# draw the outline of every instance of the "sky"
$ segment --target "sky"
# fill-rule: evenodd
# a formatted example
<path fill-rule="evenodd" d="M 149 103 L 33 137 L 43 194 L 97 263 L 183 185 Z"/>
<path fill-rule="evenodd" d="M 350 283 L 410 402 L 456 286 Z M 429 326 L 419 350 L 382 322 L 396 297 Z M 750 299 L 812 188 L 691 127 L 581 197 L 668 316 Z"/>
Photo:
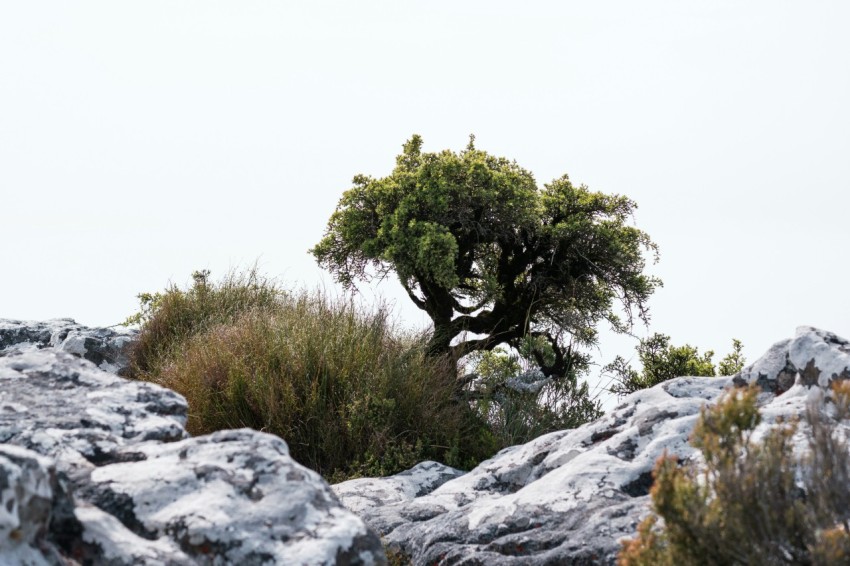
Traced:
<path fill-rule="evenodd" d="M 209 269 L 214 277 L 257 263 L 262 272 L 290 286 L 334 288 L 334 283 L 307 252 L 322 236 L 328 218 L 355 174 L 388 175 L 404 140 L 421 133 L 426 151 L 461 150 L 474 132 L 477 148 L 516 160 L 542 184 L 564 174 L 594 190 L 627 195 L 640 206 L 633 221 L 660 246 L 660 262 L 647 269 L 665 282 L 650 300 L 651 325 L 634 328 L 636 337 L 660 331 L 683 343 L 726 354 L 734 337 L 743 341 L 750 362 L 801 325 L 813 325 L 850 337 L 849 242 L 850 238 L 850 4 L 845 1 L 710 1 L 511 2 L 488 0 L 257 2 L 183 1 L 109 2 L 0 2 L 0 231 L 4 240 L 0 278 L 0 317 L 35 320 L 67 316 L 89 326 L 115 325 L 137 309 L 136 294 L 189 283 L 192 270 Z M 361 292 L 361 300 L 389 299 L 404 324 L 423 327 L 427 321 L 392 280 Z M 595 354 L 601 363 L 634 355 L 635 338 L 616 336 L 603 329 Z"/>

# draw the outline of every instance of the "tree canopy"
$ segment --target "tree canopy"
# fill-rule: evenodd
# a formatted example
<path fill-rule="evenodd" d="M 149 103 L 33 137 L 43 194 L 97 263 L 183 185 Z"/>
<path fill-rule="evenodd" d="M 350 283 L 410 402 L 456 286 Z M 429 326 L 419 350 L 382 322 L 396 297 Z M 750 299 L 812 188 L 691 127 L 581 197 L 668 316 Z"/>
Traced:
<path fill-rule="evenodd" d="M 323 239 L 311 250 L 317 261 L 346 286 L 395 273 L 414 304 L 428 314 L 434 325 L 430 351 L 460 358 L 475 350 L 490 350 L 500 344 L 516 347 L 529 338 L 542 345 L 532 353 L 546 375 L 567 376 L 576 357 L 572 346 L 595 343 L 597 323 L 605 318 L 620 333 L 630 328 L 634 317 L 648 321 L 647 300 L 661 281 L 644 273 L 646 252 L 657 258 L 657 248 L 646 233 L 629 224 L 637 204 L 624 196 L 591 191 L 584 185 L 576 186 L 564 175 L 539 188 L 532 174 L 513 161 L 476 149 L 472 135 L 468 146 L 460 152 L 423 153 L 421 136 L 415 135 L 404 145 L 391 174 L 380 179 L 358 174 L 330 218 Z"/>

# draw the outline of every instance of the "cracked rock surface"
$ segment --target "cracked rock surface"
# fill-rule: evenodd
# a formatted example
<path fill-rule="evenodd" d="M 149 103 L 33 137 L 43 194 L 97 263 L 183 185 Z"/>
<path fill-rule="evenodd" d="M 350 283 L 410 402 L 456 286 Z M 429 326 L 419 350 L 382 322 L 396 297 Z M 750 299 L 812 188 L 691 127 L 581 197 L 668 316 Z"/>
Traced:
<path fill-rule="evenodd" d="M 50 348 L 66 352 L 91 361 L 101 369 L 119 375 L 124 375 L 129 365 L 129 348 L 138 333 L 136 330 L 123 327 L 109 328 L 89 328 L 76 323 L 73 319 L 54 319 L 40 322 L 0 319 L 0 356 L 16 351 Z"/>
<path fill-rule="evenodd" d="M 615 564 L 620 539 L 634 537 L 637 525 L 649 511 L 652 467 L 665 450 L 684 460 L 698 456 L 687 441 L 703 405 L 714 403 L 728 386 L 755 383 L 765 389 L 759 401 L 763 417 L 762 432 L 778 419 L 804 414 L 807 400 L 836 379 L 850 378 L 850 342 L 831 333 L 809 327 L 800 327 L 795 337 L 777 343 L 761 358 L 732 378 L 681 377 L 627 396 L 612 412 L 575 430 L 553 432 L 520 446 L 507 448 L 469 472 L 431 488 L 425 479 L 421 495 L 410 481 L 411 474 L 359 481 L 356 491 L 345 484 L 334 486 L 344 505 L 357 512 L 384 537 L 390 547 L 410 557 L 414 564 L 513 565 L 537 564 L 566 565 Z"/>
<path fill-rule="evenodd" d="M 17 339 L 27 335 L 42 339 L 47 331 L 41 326 L 26 330 L 16 329 L 14 343 L 5 335 L 6 349 L 0 353 L 0 564 L 104 564 L 108 565 L 255 564 L 386 564 L 380 539 L 358 516 L 341 506 L 331 489 L 320 476 L 291 459 L 286 443 L 278 437 L 243 428 L 190 439 L 185 431 L 187 408 L 184 397 L 154 384 L 129 381 L 98 369 L 93 363 L 71 353 Z"/>

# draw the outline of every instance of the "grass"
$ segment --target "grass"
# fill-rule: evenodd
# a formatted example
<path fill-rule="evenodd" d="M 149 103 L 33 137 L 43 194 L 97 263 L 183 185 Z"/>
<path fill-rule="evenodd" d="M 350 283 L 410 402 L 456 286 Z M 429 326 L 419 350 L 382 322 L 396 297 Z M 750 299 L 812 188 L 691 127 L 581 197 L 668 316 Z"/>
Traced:
<path fill-rule="evenodd" d="M 162 294 L 142 295 L 142 312 L 136 317 L 142 325 L 141 337 L 132 354 L 133 376 L 171 388 L 187 397 L 190 409 L 188 429 L 194 435 L 230 428 L 249 427 L 278 435 L 287 441 L 294 458 L 334 482 L 363 475 L 386 475 L 406 469 L 425 459 L 435 459 L 460 467 L 472 466 L 498 449 L 481 420 L 469 408 L 455 399 L 456 367 L 426 355 L 425 337 L 398 330 L 385 308 L 360 309 L 350 301 L 331 298 L 321 292 L 285 291 L 251 271 L 227 276 L 220 284 L 212 284 L 207 273 L 197 273 L 192 287 L 184 291 L 172 286 Z"/>

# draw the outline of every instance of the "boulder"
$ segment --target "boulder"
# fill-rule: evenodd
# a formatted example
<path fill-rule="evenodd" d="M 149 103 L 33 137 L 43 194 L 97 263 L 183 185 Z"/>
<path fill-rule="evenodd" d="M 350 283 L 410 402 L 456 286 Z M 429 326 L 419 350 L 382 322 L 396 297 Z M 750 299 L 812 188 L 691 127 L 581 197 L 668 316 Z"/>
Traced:
<path fill-rule="evenodd" d="M 291 459 L 285 441 L 271 435 L 246 429 L 190 438 L 184 429 L 187 411 L 184 397 L 154 384 L 129 381 L 98 369 L 94 363 L 51 347 L 17 341 L 0 358 L 0 469 L 0 564 L 385 564 L 381 540 L 359 517 L 342 507 L 330 487 L 315 473 Z M 15 330 L 18 337 L 27 335 L 27 331 Z M 28 336 L 44 332 L 33 328 Z"/>
<path fill-rule="evenodd" d="M 40 322 L 0 319 L 0 356 L 15 351 L 49 348 L 67 352 L 91 361 L 101 369 L 119 375 L 126 375 L 129 365 L 129 349 L 138 334 L 137 330 L 124 327 L 98 328 L 89 328 L 76 323 L 73 319 L 56 319 Z"/>
<path fill-rule="evenodd" d="M 699 457 L 687 441 L 703 405 L 714 403 L 728 386 L 755 383 L 766 389 L 759 399 L 764 419 L 760 433 L 780 419 L 803 414 L 807 401 L 833 380 L 850 377 L 850 342 L 831 333 L 808 327 L 799 328 L 795 337 L 775 344 L 766 355 L 734 377 L 682 377 L 627 396 L 610 414 L 577 429 L 550 433 L 521 446 L 507 448 L 469 472 L 411 498 L 410 490 L 399 489 L 397 476 L 360 482 L 355 491 L 342 484 L 335 489 L 341 500 L 383 536 L 389 547 L 419 564 L 507 565 L 546 564 L 570 565 L 615 564 L 621 539 L 634 537 L 637 525 L 649 513 L 653 464 L 666 451 L 684 460 Z"/>
<path fill-rule="evenodd" d="M 466 472 L 432 461 L 424 461 L 410 469 L 392 476 L 383 478 L 360 478 L 350 480 L 333 485 L 332 489 L 339 498 L 345 501 L 346 507 L 358 514 L 372 508 L 411 500 L 426 495 L 449 480 L 459 477 Z"/>
<path fill-rule="evenodd" d="M 91 363 L 67 353 L 50 349 L 30 349 L 9 353 L 0 359 L 0 442 L 19 445 L 55 459 L 57 467 L 73 480 L 83 481 L 95 467 L 115 461 L 117 448 L 147 441 L 169 442 L 186 438 L 187 403 L 181 395 L 154 384 L 127 380 L 100 370 Z"/>
<path fill-rule="evenodd" d="M 29 450 L 12 445 L 0 444 L 0 564 L 19 564 L 44 565 L 61 563 L 63 539 L 72 533 L 79 535 L 79 529 L 73 524 L 69 530 L 67 520 L 73 514 L 73 504 L 67 492 L 59 481 L 52 461 Z"/>

